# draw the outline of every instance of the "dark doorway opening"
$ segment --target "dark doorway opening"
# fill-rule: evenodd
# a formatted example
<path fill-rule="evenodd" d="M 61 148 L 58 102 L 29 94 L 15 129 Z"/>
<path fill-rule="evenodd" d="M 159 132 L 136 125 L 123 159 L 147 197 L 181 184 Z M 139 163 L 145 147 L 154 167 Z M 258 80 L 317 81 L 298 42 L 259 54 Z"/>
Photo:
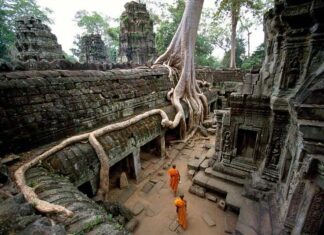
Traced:
<path fill-rule="evenodd" d="M 129 155 L 110 167 L 109 173 L 110 181 L 109 180 L 110 186 L 109 184 L 110 189 L 117 188 L 119 188 L 120 184 L 120 177 L 123 171 L 124 172 L 125 172 L 127 176 L 128 180 L 136 179 L 135 171 L 133 154 L 129 154 Z"/>
<path fill-rule="evenodd" d="M 86 182 L 80 186 L 79 185 L 78 190 L 85 194 L 90 198 L 94 196 L 95 196 L 93 192 L 92 187 L 89 181 Z"/>
<path fill-rule="evenodd" d="M 257 132 L 256 131 L 240 129 L 238 130 L 237 145 L 237 155 L 243 157 L 252 159 L 256 145 Z"/>
<path fill-rule="evenodd" d="M 167 129 L 166 133 L 165 134 L 165 139 L 167 145 L 168 143 L 169 142 L 175 140 L 179 140 L 180 138 L 180 126 L 179 124 L 176 128 L 172 129 Z"/>
<path fill-rule="evenodd" d="M 215 108 L 219 109 L 222 109 L 222 101 L 219 97 L 219 99 L 217 99 L 217 107 Z"/>

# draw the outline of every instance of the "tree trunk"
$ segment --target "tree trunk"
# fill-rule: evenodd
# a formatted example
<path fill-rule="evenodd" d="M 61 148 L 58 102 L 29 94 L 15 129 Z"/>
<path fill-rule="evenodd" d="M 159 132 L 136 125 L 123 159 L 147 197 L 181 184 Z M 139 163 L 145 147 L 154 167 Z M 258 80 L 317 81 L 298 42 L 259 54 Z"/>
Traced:
<path fill-rule="evenodd" d="M 28 169 L 38 164 L 49 156 L 74 143 L 88 139 L 97 154 L 101 164 L 100 175 L 100 181 L 98 195 L 106 198 L 109 191 L 109 159 L 103 147 L 96 138 L 110 132 L 123 129 L 153 115 L 160 115 L 162 119 L 161 126 L 168 128 L 174 128 L 180 124 L 182 133 L 186 133 L 186 125 L 184 111 L 180 101 L 187 103 L 189 111 L 189 129 L 193 130 L 189 136 L 193 135 L 197 125 L 201 123 L 203 119 L 208 113 L 208 108 L 207 99 L 200 90 L 195 76 L 194 55 L 195 44 L 197 35 L 198 26 L 204 0 L 187 0 L 185 11 L 180 24 L 166 52 L 157 59 L 156 63 L 166 65 L 170 70 L 170 78 L 176 75 L 175 79 L 177 79 L 179 73 L 173 73 L 177 70 L 181 70 L 181 75 L 174 88 L 168 94 L 169 99 L 177 111 L 174 121 L 170 121 L 166 113 L 160 109 L 154 109 L 138 115 L 127 120 L 120 122 L 111 124 L 91 132 L 69 138 L 40 155 L 35 157 L 34 159 L 18 168 L 15 173 L 15 177 L 17 185 L 20 189 L 28 202 L 34 205 L 40 211 L 46 213 L 54 212 L 59 213 L 63 213 L 68 216 L 72 216 L 73 212 L 64 207 L 47 202 L 39 199 L 33 189 L 26 184 L 25 173 Z"/>
<path fill-rule="evenodd" d="M 239 9 L 234 2 L 233 4 L 232 2 L 231 11 L 231 27 L 232 25 L 231 32 L 231 55 L 230 64 L 230 68 L 236 68 L 236 30 L 238 21 L 238 17 Z"/>
<path fill-rule="evenodd" d="M 187 129 L 191 130 L 202 121 L 205 115 L 207 115 L 208 109 L 207 100 L 200 90 L 195 75 L 194 54 L 198 28 L 201 13 L 204 0 L 187 0 L 185 10 L 183 16 L 176 33 L 173 38 L 165 53 L 160 56 L 156 61 L 155 64 L 165 64 L 170 70 L 170 76 L 180 74 L 179 81 L 169 95 L 171 102 L 176 109 L 177 113 L 171 127 L 174 128 L 180 124 L 181 133 L 181 137 L 185 139 L 185 134 Z M 189 109 L 189 121 L 188 128 L 186 125 L 184 111 L 180 101 L 182 100 L 187 104 Z"/>

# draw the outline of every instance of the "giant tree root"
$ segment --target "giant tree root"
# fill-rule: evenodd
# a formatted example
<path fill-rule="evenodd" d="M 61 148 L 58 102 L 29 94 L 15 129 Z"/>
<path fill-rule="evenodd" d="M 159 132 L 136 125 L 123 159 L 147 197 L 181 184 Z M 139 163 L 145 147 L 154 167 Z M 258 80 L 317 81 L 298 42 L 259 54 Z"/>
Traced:
<path fill-rule="evenodd" d="M 208 114 L 208 110 L 207 99 L 200 90 L 195 74 L 194 51 L 200 17 L 204 0 L 187 0 L 184 14 L 176 33 L 173 38 L 166 52 L 156 60 L 155 64 L 163 64 L 169 68 L 169 77 L 174 84 L 177 83 L 174 88 L 168 93 L 168 97 L 177 112 L 173 121 L 170 121 L 164 111 L 159 109 L 154 109 L 122 122 L 109 125 L 92 132 L 69 138 L 58 145 L 54 147 L 27 163 L 21 166 L 15 173 L 16 182 L 28 202 L 32 203 L 38 210 L 45 213 L 54 212 L 63 213 L 67 216 L 73 216 L 72 212 L 61 206 L 49 203 L 39 199 L 31 187 L 26 185 L 24 174 L 30 168 L 34 166 L 52 154 L 73 143 L 83 141 L 87 139 L 95 150 L 101 163 L 100 174 L 100 184 L 98 192 L 99 196 L 104 197 L 108 196 L 109 186 L 109 159 L 102 146 L 96 138 L 109 132 L 125 128 L 149 116 L 157 114 L 161 115 L 162 119 L 161 125 L 172 129 L 180 125 L 180 133 L 186 143 L 195 133 L 194 128 L 199 125 Z M 186 102 L 189 109 L 189 119 L 187 128 L 184 110 L 180 101 Z M 185 139 L 186 130 L 193 130 L 189 136 Z M 179 77 L 177 71 L 181 71 Z"/>
<path fill-rule="evenodd" d="M 39 199 L 33 189 L 26 184 L 25 176 L 25 172 L 32 167 L 38 164 L 45 159 L 51 155 L 74 143 L 83 141 L 89 138 L 89 142 L 95 150 L 101 164 L 100 173 L 100 184 L 99 188 L 98 193 L 100 197 L 106 198 L 109 188 L 109 159 L 104 150 L 102 146 L 96 138 L 107 133 L 125 128 L 143 119 L 153 115 L 159 114 L 162 118 L 161 125 L 165 127 L 169 127 L 171 121 L 169 121 L 167 114 L 162 110 L 158 109 L 154 109 L 146 112 L 142 114 L 136 116 L 128 120 L 118 123 L 111 124 L 104 127 L 96 130 L 92 132 L 79 135 L 69 138 L 65 140 L 59 144 L 53 147 L 42 154 L 36 157 L 31 161 L 23 165 L 17 169 L 14 175 L 16 180 L 16 184 L 28 202 L 35 206 L 35 208 L 41 212 L 46 213 L 56 212 L 57 213 L 62 213 L 68 217 L 73 215 L 73 212 L 59 205 L 53 204 Z"/>

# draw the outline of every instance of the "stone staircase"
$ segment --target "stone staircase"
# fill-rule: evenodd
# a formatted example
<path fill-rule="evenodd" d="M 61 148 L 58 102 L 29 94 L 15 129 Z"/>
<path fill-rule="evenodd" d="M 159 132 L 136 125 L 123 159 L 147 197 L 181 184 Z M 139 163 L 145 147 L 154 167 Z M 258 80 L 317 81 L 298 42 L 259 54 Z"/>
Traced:
<path fill-rule="evenodd" d="M 27 171 L 26 174 L 27 184 L 34 189 L 39 198 L 48 202 L 63 206 L 70 210 L 75 214 L 70 219 L 62 216 L 53 216 L 54 220 L 58 221 L 64 225 L 68 234 L 105 234 L 118 235 L 129 234 L 125 230 L 120 229 L 118 225 L 113 223 L 109 218 L 105 210 L 98 205 L 77 189 L 66 177 L 55 174 L 42 167 L 34 167 Z"/>
<path fill-rule="evenodd" d="M 227 167 L 230 167 L 247 173 L 251 173 L 257 170 L 257 167 L 251 164 L 243 162 L 244 161 L 235 160 L 235 159 L 230 162 L 228 159 L 224 159 L 223 161 L 223 165 Z"/>

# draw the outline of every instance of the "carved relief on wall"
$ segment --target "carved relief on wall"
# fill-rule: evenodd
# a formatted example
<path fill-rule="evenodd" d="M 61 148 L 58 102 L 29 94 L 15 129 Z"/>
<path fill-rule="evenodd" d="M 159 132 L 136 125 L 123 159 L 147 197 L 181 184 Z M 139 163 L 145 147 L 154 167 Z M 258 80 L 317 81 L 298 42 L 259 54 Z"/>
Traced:
<path fill-rule="evenodd" d="M 311 234 L 317 234 L 320 229 L 322 219 L 324 212 L 324 191 L 320 189 L 314 196 L 311 203 L 310 208 L 309 206 L 308 211 L 302 232 L 304 233 Z"/>
<path fill-rule="evenodd" d="M 276 165 L 278 164 L 281 152 L 281 146 L 282 148 L 281 142 L 279 137 L 278 137 L 274 139 L 273 140 L 273 144 L 272 149 L 270 155 L 271 156 L 270 160 L 270 164 Z"/>
<path fill-rule="evenodd" d="M 229 130 L 225 130 L 227 131 L 224 131 L 223 136 L 224 140 L 223 138 L 223 145 L 222 147 L 223 153 L 229 153 L 231 149 L 231 132 Z"/>
<path fill-rule="evenodd" d="M 299 78 L 300 72 L 300 61 L 298 57 L 296 56 L 290 62 L 289 61 L 287 66 L 284 70 L 284 74 L 281 81 L 280 85 L 280 89 L 286 90 L 284 89 L 286 89 L 295 87 L 296 83 Z"/>
<path fill-rule="evenodd" d="M 291 197 L 289 205 L 288 212 L 286 218 L 285 224 L 292 227 L 295 223 L 297 213 L 303 196 L 305 185 L 305 183 L 298 180 L 298 177 L 294 176 L 294 178 L 291 183 L 288 195 L 288 197 Z"/>
<path fill-rule="evenodd" d="M 270 148 L 268 151 L 269 156 L 268 158 L 267 165 L 272 164 L 270 165 L 276 166 L 278 165 L 286 136 L 287 132 L 286 127 L 288 123 L 288 114 L 286 113 L 280 114 L 282 113 L 276 113 L 274 119 L 274 124 L 272 136 L 271 141 Z"/>

